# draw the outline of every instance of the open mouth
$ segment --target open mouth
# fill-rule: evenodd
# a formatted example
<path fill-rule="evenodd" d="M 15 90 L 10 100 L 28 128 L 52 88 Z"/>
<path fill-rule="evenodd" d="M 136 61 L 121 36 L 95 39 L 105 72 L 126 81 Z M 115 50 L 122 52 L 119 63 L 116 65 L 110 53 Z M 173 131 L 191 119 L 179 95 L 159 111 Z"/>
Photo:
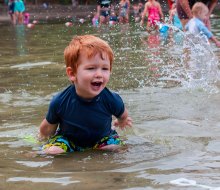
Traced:
<path fill-rule="evenodd" d="M 99 87 L 102 85 L 102 82 L 92 82 L 91 84 L 94 86 Z"/>

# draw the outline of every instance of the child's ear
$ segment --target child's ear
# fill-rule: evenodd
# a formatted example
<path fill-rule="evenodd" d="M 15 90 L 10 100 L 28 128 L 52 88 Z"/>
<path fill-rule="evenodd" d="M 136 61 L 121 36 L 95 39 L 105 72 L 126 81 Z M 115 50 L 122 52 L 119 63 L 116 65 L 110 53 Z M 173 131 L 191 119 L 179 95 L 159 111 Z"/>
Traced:
<path fill-rule="evenodd" d="M 70 81 L 74 82 L 76 80 L 76 76 L 75 73 L 74 73 L 72 68 L 71 67 L 67 67 L 66 69 L 66 73 Z"/>

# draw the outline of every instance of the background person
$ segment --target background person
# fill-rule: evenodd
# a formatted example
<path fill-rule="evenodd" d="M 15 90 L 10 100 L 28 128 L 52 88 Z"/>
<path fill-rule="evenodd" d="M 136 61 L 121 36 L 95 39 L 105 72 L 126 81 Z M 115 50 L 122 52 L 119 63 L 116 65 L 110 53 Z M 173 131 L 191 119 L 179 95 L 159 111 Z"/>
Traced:
<path fill-rule="evenodd" d="M 142 19 L 140 24 L 143 25 L 145 17 L 147 16 L 145 15 L 148 15 L 147 28 L 147 30 L 155 29 L 158 30 L 159 28 L 158 23 L 162 21 L 162 22 L 164 21 L 164 17 L 160 3 L 155 0 L 147 0 L 149 1 L 145 3 L 145 7 L 142 15 Z"/>
<path fill-rule="evenodd" d="M 183 30 L 183 28 L 180 20 L 177 13 L 176 7 L 176 3 L 174 3 L 173 2 L 172 7 L 169 12 L 169 23 L 173 24 L 174 26 L 181 30 Z"/>
<path fill-rule="evenodd" d="M 121 0 L 119 4 L 119 22 L 122 23 L 128 23 L 129 21 L 130 4 L 130 1 L 128 0 Z"/>
<path fill-rule="evenodd" d="M 191 9 L 192 9 L 193 5 L 197 2 L 203 2 L 206 6 L 207 4 L 208 9 L 209 9 L 207 17 L 204 21 L 204 22 L 210 31 L 211 26 L 210 25 L 210 16 L 212 13 L 217 4 L 218 0 L 178 0 L 176 1 L 177 7 L 177 12 L 180 19 L 182 23 L 183 27 L 185 27 L 186 23 L 193 17 Z"/>
<path fill-rule="evenodd" d="M 109 21 L 109 19 L 111 12 L 112 7 L 111 2 L 112 4 L 111 0 L 98 0 L 97 3 L 98 4 L 97 7 L 97 14 L 99 18 L 99 26 L 100 26 L 104 23 L 110 22 Z"/>
<path fill-rule="evenodd" d="M 200 2 L 196 2 L 192 8 L 192 12 L 193 18 L 189 20 L 185 27 L 187 31 L 196 35 L 201 35 L 201 34 L 206 36 L 207 38 L 215 43 L 217 47 L 220 47 L 220 43 L 209 30 L 202 21 L 206 18 L 206 14 L 207 15 L 209 11 L 206 5 Z"/>
<path fill-rule="evenodd" d="M 8 13 L 10 16 L 11 21 L 13 25 L 14 24 L 15 26 L 16 22 L 15 9 L 15 4 L 14 0 L 9 0 L 8 3 Z"/>

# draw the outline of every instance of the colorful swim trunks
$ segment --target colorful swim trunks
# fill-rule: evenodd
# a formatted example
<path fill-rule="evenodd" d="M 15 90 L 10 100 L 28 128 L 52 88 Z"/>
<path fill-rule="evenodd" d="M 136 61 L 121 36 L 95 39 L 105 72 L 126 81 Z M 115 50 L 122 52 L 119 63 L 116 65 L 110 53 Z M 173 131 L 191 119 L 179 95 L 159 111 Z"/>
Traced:
<path fill-rule="evenodd" d="M 61 135 L 55 135 L 54 137 L 50 138 L 46 144 L 42 146 L 42 150 L 44 150 L 52 146 L 56 146 L 61 148 L 62 149 L 66 152 L 74 152 L 79 151 L 81 152 L 90 149 L 99 149 L 107 145 L 113 145 L 111 144 L 120 145 L 125 145 L 125 144 L 120 138 L 116 131 L 114 131 L 108 136 L 104 137 L 99 141 L 92 147 L 85 148 L 83 147 L 77 146 L 71 141 L 67 138 Z"/>

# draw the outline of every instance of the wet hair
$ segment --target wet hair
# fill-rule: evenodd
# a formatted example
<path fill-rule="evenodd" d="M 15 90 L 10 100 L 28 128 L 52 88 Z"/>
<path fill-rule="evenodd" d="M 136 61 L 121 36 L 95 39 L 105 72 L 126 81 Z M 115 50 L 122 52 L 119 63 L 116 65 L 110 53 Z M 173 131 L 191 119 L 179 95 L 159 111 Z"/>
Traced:
<path fill-rule="evenodd" d="M 198 16 L 202 13 L 200 12 L 205 12 L 205 10 L 208 14 L 208 8 L 205 4 L 201 2 L 198 2 L 194 4 L 192 8 L 192 14 L 196 16 Z"/>
<path fill-rule="evenodd" d="M 86 52 L 84 53 L 88 56 L 86 57 L 89 58 L 96 56 L 98 53 L 103 60 L 106 59 L 106 55 L 109 59 L 110 63 L 110 70 L 112 70 L 112 65 L 114 57 L 113 52 L 108 43 L 101 39 L 92 35 L 84 35 L 82 36 L 75 36 L 69 44 L 65 49 L 64 52 L 64 56 L 66 67 L 70 67 L 72 68 L 74 73 L 78 72 L 77 71 L 77 69 L 80 63 L 80 56 L 81 52 Z"/>

